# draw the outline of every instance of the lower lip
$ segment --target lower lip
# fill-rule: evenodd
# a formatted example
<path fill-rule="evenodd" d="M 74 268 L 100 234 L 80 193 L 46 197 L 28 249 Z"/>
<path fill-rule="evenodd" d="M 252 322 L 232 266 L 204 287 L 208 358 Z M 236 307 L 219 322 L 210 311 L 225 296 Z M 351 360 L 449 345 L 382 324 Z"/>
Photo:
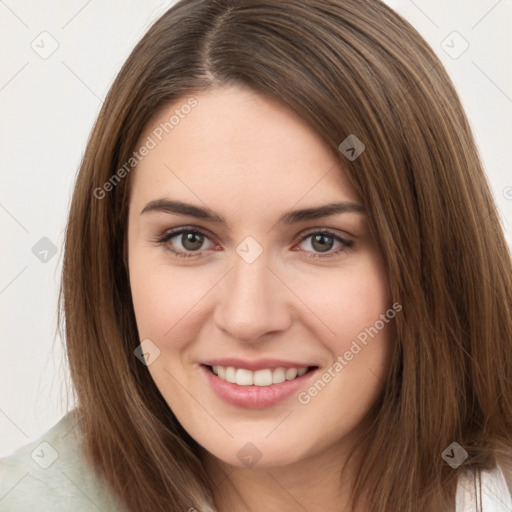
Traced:
<path fill-rule="evenodd" d="M 316 369 L 308 372 L 303 375 L 292 380 L 268 386 L 242 386 L 228 382 L 220 378 L 204 365 L 200 366 L 214 392 L 222 399 L 228 403 L 239 407 L 251 409 L 259 409 L 271 407 L 284 400 L 304 387 L 305 383 L 316 371 Z"/>

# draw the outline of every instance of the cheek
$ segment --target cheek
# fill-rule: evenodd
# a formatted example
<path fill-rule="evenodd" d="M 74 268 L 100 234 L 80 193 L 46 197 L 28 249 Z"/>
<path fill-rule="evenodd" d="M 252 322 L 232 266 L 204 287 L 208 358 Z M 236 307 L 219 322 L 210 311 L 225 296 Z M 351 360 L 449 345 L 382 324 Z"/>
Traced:
<path fill-rule="evenodd" d="M 134 249 L 130 256 L 130 284 L 137 325 L 140 337 L 154 339 L 160 347 L 171 348 L 169 341 L 172 340 L 172 347 L 176 347 L 180 345 L 179 339 L 184 337 L 184 330 L 188 330 L 188 326 L 194 326 L 193 318 L 200 312 L 202 299 L 215 282 L 206 270 L 202 271 L 197 267 L 181 268 L 162 263 L 161 255 L 157 262 L 154 256 L 155 251 L 150 251 Z"/>
<path fill-rule="evenodd" d="M 380 318 L 391 306 L 391 296 L 388 284 L 387 276 L 383 267 L 374 255 L 367 253 L 349 262 L 346 266 L 342 267 L 331 273 L 326 272 L 313 274 L 304 276 L 297 272 L 294 282 L 294 290 L 304 301 L 305 305 L 315 315 L 309 315 L 312 319 L 310 325 L 321 338 L 322 342 L 328 346 L 331 352 L 336 353 L 347 350 L 352 340 L 376 323 Z"/>

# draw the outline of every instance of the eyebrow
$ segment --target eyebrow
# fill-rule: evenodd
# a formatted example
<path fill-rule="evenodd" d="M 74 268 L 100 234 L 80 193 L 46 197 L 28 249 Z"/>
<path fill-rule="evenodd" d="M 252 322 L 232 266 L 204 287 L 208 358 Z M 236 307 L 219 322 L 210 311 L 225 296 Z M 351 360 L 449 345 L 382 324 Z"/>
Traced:
<path fill-rule="evenodd" d="M 278 220 L 278 224 L 293 224 L 306 221 L 315 220 L 341 213 L 365 213 L 365 209 L 361 204 L 350 202 L 337 202 L 319 206 L 291 211 L 284 213 Z M 141 212 L 141 215 L 150 212 L 160 212 L 185 215 L 227 226 L 226 220 L 221 216 L 209 209 L 178 201 L 166 199 L 159 199 L 148 202 Z"/>

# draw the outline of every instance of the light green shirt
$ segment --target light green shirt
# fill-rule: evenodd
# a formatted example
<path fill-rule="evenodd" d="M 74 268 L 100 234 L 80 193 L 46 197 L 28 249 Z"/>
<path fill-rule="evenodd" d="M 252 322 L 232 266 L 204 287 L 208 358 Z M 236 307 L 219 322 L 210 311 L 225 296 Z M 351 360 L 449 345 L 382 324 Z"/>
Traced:
<path fill-rule="evenodd" d="M 66 415 L 56 424 L 38 439 L 16 450 L 13 454 L 0 459 L 0 512 L 129 512 L 119 502 L 105 482 L 85 460 L 79 448 L 80 437 L 76 429 L 76 416 L 73 410 Z M 456 501 L 456 512 L 476 512 L 475 499 L 482 500 L 484 512 L 512 512 L 512 491 L 505 480 L 501 469 L 498 465 L 494 470 L 482 472 L 482 493 L 475 496 L 473 488 L 471 475 L 463 475 L 458 482 Z"/>
<path fill-rule="evenodd" d="M 10 455 L 0 459 L 0 512 L 128 512 L 117 501 L 103 479 L 96 474 L 92 467 L 88 465 L 79 449 L 79 436 L 76 430 L 76 417 L 74 412 L 70 412 L 38 439 L 23 446 Z"/>

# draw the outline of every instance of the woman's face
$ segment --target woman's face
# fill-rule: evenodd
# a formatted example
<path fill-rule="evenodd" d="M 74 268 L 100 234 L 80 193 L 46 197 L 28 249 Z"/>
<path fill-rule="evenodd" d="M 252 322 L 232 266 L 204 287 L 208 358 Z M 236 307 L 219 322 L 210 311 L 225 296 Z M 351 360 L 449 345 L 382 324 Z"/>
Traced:
<path fill-rule="evenodd" d="M 181 99 L 153 117 L 136 146 L 148 148 L 133 174 L 128 233 L 129 276 L 138 330 L 152 379 L 182 425 L 199 444 L 220 460 L 236 466 L 267 466 L 291 464 L 324 451 L 347 446 L 382 389 L 391 351 L 394 310 L 391 306 L 387 277 L 358 196 L 345 177 L 337 157 L 299 117 L 284 106 L 243 88 L 224 87 Z M 332 203 L 343 203 L 336 213 L 320 211 Z"/>

